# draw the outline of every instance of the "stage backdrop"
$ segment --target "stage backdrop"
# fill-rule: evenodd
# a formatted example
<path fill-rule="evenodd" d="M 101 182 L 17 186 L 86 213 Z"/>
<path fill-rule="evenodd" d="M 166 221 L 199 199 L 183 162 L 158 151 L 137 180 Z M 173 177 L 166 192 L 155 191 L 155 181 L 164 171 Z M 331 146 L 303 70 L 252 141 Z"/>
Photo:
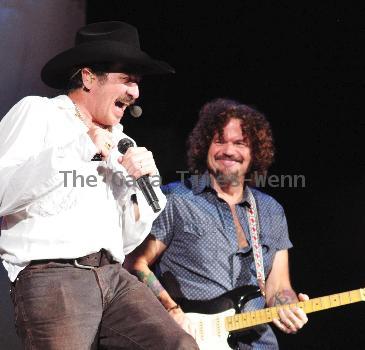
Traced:
<path fill-rule="evenodd" d="M 51 95 L 55 92 L 47 87 L 40 81 L 40 71 L 45 62 L 59 52 L 73 45 L 75 31 L 85 23 L 85 0 L 0 0 L 0 44 L 1 60 L 0 73 L 2 84 L 0 99 L 0 119 L 4 116 L 11 106 L 24 96 L 31 95 Z M 22 349 L 15 333 L 13 322 L 13 312 L 9 296 L 9 281 L 1 263 L 0 266 L 0 349 L 13 350 Z"/>
<path fill-rule="evenodd" d="M 365 110 L 363 101 L 365 52 L 364 3 L 347 1 L 317 0 L 303 2 L 290 0 L 270 1 L 247 0 L 207 1 L 186 0 L 182 1 L 87 0 L 86 21 L 122 20 L 138 26 L 142 48 L 154 57 L 165 60 L 176 68 L 176 74 L 163 77 L 146 77 L 140 86 L 141 96 L 138 103 L 143 107 L 143 115 L 138 120 L 125 115 L 122 121 L 127 134 L 152 151 L 164 183 L 179 179 L 178 171 L 185 170 L 185 140 L 197 120 L 198 111 L 202 104 L 215 97 L 231 97 L 255 107 L 266 114 L 273 128 L 277 150 L 276 160 L 269 175 L 305 175 L 305 186 L 267 185 L 260 189 L 270 194 L 282 204 L 286 211 L 293 248 L 290 252 L 292 282 L 297 291 L 303 291 L 314 297 L 364 287 L 364 273 L 362 269 L 365 218 L 362 199 L 365 192 L 363 139 Z M 0 106 L 5 112 L 21 95 L 46 93 L 39 80 L 39 71 L 44 61 L 59 49 L 54 45 L 67 46 L 78 22 L 83 20 L 82 3 L 78 1 L 35 0 L 18 2 L 18 7 L 2 0 L 0 12 L 7 21 L 1 20 L 1 50 L 3 63 L 6 55 L 9 62 L 0 66 L 3 88 L 1 98 L 10 93 Z M 281 350 L 331 350 L 364 349 L 365 302 L 310 315 L 310 323 L 294 337 L 277 332 Z M 10 330 L 0 324 L 0 349 L 16 349 Z M 9 305 L 8 299 L 0 311 L 0 318 L 11 324 Z M 0 303 L 8 297 L 6 281 L 3 276 Z M 4 345 L 5 338 L 13 343 Z"/>

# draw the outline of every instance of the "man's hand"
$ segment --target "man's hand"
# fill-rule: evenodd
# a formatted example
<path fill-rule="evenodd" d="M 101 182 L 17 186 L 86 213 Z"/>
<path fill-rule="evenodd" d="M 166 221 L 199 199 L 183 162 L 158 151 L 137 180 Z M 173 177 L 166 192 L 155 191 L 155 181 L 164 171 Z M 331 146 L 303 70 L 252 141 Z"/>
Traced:
<path fill-rule="evenodd" d="M 153 176 L 158 174 L 157 168 L 153 157 L 152 152 L 148 151 L 145 147 L 130 147 L 123 156 L 118 157 L 118 162 L 125 168 L 129 175 L 133 176 L 136 180 L 142 176 L 145 175 Z"/>
<path fill-rule="evenodd" d="M 279 329 L 285 333 L 290 334 L 294 334 L 298 332 L 308 321 L 308 319 L 305 313 L 301 308 L 297 307 L 293 307 L 289 309 L 280 309 L 278 312 L 280 319 L 274 319 L 273 322 Z M 298 296 L 299 301 L 305 301 L 309 299 L 308 295 L 300 293 Z M 275 305 L 279 307 L 281 305 Z"/>
<path fill-rule="evenodd" d="M 114 146 L 114 142 L 112 136 L 112 134 L 106 129 L 104 129 L 97 125 L 93 124 L 91 124 L 89 128 L 88 134 L 91 139 L 97 148 L 97 153 L 101 153 L 103 158 L 105 159 L 109 156 L 110 151 Z"/>
<path fill-rule="evenodd" d="M 196 339 L 196 330 L 193 324 L 183 311 L 182 311 L 180 307 L 169 311 L 170 316 L 189 334 L 195 339 Z"/>

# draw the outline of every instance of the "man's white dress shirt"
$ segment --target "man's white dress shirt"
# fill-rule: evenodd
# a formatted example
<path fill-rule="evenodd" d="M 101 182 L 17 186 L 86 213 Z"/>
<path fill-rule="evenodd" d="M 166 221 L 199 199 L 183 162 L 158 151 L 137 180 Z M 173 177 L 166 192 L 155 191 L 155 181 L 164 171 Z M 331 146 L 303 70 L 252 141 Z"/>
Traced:
<path fill-rule="evenodd" d="M 74 105 L 68 96 L 61 95 L 51 99 L 34 96 L 27 97 L 18 102 L 0 122 L 0 215 L 2 219 L 0 242 L 0 254 L 11 281 L 14 281 L 19 272 L 32 260 L 59 258 L 69 259 L 84 256 L 104 248 L 111 252 L 115 259 L 122 263 L 125 256 L 139 245 L 150 231 L 152 223 L 157 216 L 148 205 L 141 192 L 126 174 L 125 170 L 116 160 L 120 154 L 114 147 L 107 161 L 90 161 L 97 150 L 87 133 L 88 129 L 76 115 Z M 112 133 L 115 143 L 125 136 L 121 124 L 113 127 Z M 136 194 L 140 215 L 136 222 L 131 198 L 131 194 Z M 155 191 L 159 199 L 161 208 L 165 207 L 166 199 L 157 185 Z"/>

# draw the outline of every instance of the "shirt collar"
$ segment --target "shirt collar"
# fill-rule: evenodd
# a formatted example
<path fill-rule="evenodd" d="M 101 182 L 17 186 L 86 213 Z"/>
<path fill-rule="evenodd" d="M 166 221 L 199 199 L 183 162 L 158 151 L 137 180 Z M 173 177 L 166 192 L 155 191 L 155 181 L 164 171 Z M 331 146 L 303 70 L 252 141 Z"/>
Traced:
<path fill-rule="evenodd" d="M 203 174 L 198 175 L 194 174 L 189 178 L 191 178 L 192 190 L 195 196 L 202 193 L 205 192 L 212 192 L 215 194 L 217 193 L 213 187 L 212 188 L 210 175 L 207 169 Z M 248 198 L 248 186 L 246 185 L 244 189 L 243 197 L 239 204 L 245 206 L 251 207 L 251 204 Z"/>
<path fill-rule="evenodd" d="M 211 181 L 210 176 L 208 171 L 206 171 L 202 174 L 198 174 L 200 175 L 195 174 L 191 175 L 192 190 L 195 195 L 200 194 L 204 191 L 207 191 L 214 190 L 211 185 Z"/>
<path fill-rule="evenodd" d="M 58 96 L 57 96 L 52 99 L 54 103 L 58 106 L 62 108 L 69 109 L 75 109 L 75 107 L 71 99 L 66 95 L 60 95 Z"/>

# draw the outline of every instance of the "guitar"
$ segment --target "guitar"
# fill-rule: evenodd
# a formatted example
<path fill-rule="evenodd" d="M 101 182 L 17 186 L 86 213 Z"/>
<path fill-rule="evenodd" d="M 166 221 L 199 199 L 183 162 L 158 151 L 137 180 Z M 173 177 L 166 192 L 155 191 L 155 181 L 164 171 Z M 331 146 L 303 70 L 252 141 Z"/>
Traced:
<path fill-rule="evenodd" d="M 279 319 L 278 310 L 282 308 L 289 308 L 292 306 L 296 306 L 304 310 L 307 314 L 348 304 L 365 301 L 365 288 L 330 295 L 311 299 L 291 304 L 276 306 L 248 312 L 240 313 L 240 309 L 247 301 L 260 296 L 260 292 L 258 288 L 253 286 L 244 286 L 224 294 L 214 299 L 201 301 L 200 300 L 176 299 L 188 318 L 196 331 L 195 337 L 200 349 L 201 350 L 220 350 L 231 349 L 234 345 L 236 341 L 233 336 L 235 332 L 246 330 L 254 326 L 271 322 L 274 319 Z"/>

